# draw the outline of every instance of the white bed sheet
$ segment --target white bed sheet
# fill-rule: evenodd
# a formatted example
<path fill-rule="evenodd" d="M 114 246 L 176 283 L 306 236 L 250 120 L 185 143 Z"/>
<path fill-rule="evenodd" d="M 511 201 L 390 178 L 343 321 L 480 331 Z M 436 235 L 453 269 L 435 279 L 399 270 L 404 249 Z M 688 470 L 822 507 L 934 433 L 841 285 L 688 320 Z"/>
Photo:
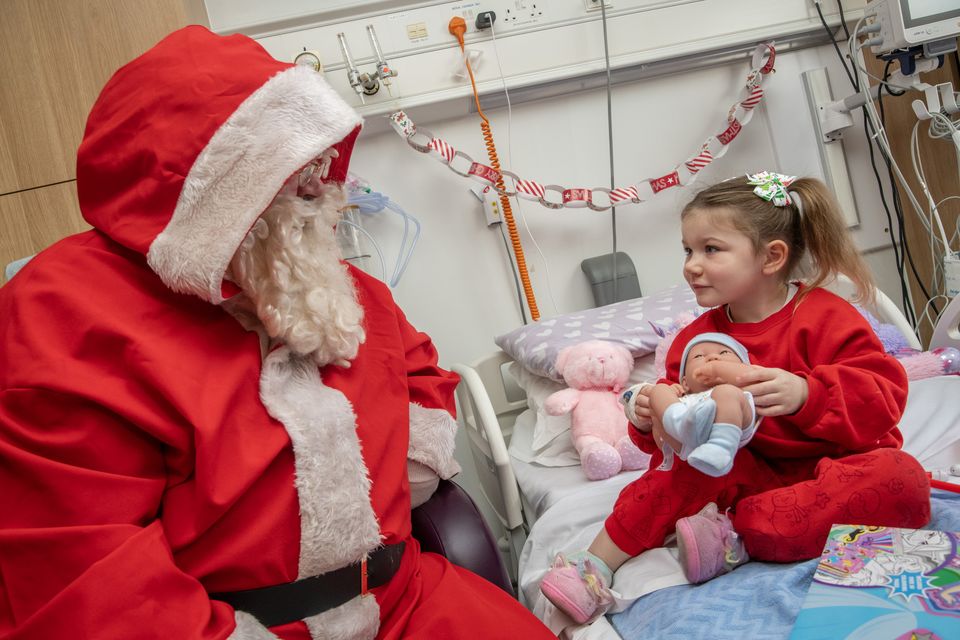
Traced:
<path fill-rule="evenodd" d="M 578 467 L 543 467 L 512 459 L 513 466 L 523 493 L 530 491 L 529 504 L 535 508 L 537 519 L 530 532 L 519 560 L 519 585 L 521 600 L 562 637 L 578 640 L 619 640 L 620 636 L 603 616 L 590 626 L 566 626 L 568 621 L 539 594 L 539 583 L 558 551 L 568 553 L 586 548 L 601 528 L 623 486 L 632 480 L 621 474 L 604 482 L 591 482 L 581 475 Z M 945 471 L 952 465 L 960 463 L 960 376 L 944 376 L 911 382 L 907 405 L 900 426 L 904 439 L 904 449 L 914 455 L 929 471 Z M 676 557 L 675 548 L 653 549 L 631 560 L 616 573 L 615 586 L 620 596 L 618 610 L 624 609 L 636 598 L 659 589 L 686 583 Z M 523 439 L 525 429 L 532 429 L 532 418 L 528 417 L 525 424 L 518 419 L 519 433 Z M 515 426 L 514 439 L 519 434 Z"/>
<path fill-rule="evenodd" d="M 641 475 L 643 470 L 624 472 L 602 481 L 591 481 L 586 478 L 575 456 L 571 456 L 568 466 L 545 466 L 529 461 L 533 458 L 529 453 L 535 427 L 536 413 L 529 409 L 518 415 L 514 426 L 509 449 L 511 456 L 511 462 L 524 502 L 528 523 L 532 524 L 546 511 L 565 497 L 584 491 L 590 492 L 600 487 L 614 491 L 618 494 L 621 489 Z M 570 434 L 568 429 L 558 437 L 569 439 Z"/>

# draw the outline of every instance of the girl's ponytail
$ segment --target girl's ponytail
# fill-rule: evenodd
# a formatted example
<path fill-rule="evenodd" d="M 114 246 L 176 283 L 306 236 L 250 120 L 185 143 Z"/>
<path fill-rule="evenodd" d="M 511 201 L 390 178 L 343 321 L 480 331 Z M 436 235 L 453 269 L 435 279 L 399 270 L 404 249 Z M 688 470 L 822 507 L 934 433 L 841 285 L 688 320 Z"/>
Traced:
<path fill-rule="evenodd" d="M 789 190 L 799 196 L 800 228 L 805 246 L 811 260 L 811 273 L 807 283 L 811 289 L 825 284 L 841 273 L 849 277 L 857 289 L 856 302 L 872 302 L 875 294 L 875 287 L 870 270 L 854 245 L 837 201 L 821 181 L 802 177 L 791 184 Z"/>

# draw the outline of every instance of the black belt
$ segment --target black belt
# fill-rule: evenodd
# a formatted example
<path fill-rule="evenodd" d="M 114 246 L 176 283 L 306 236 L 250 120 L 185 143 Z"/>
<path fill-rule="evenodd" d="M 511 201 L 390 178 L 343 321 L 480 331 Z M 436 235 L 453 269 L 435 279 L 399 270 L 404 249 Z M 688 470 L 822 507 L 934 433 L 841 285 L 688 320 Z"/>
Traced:
<path fill-rule="evenodd" d="M 323 574 L 287 583 L 266 587 L 233 592 L 211 593 L 210 598 L 223 601 L 256 617 L 264 626 L 269 627 L 299 620 L 318 614 L 341 605 L 372 588 L 386 584 L 398 570 L 406 543 L 402 542 L 380 548 L 370 553 L 366 560 Z"/>

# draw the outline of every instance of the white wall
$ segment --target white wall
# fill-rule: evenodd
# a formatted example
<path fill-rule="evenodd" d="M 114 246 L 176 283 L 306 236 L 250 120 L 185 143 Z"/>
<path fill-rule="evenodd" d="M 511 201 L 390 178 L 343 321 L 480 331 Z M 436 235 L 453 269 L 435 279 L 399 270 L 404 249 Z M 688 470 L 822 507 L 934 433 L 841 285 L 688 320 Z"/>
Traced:
<path fill-rule="evenodd" d="M 477 184 L 457 175 L 438 162 L 409 148 L 401 138 L 390 132 L 360 138 L 351 168 L 422 221 L 423 235 L 395 296 L 414 324 L 434 338 L 443 365 L 474 360 L 496 349 L 493 337 L 521 325 L 517 297 L 500 232 L 485 225 L 478 202 L 467 188 Z M 616 183 L 620 185 L 663 174 L 693 153 L 708 135 L 721 131 L 728 107 L 739 99 L 748 62 L 657 78 L 617 87 L 612 91 Z M 609 186 L 605 90 L 515 106 L 510 125 L 505 108 L 489 112 L 502 166 L 530 179 L 570 186 Z M 764 82 L 767 99 L 724 157 L 703 172 L 695 188 L 742 173 L 768 169 L 799 175 L 821 175 L 813 127 L 799 75 L 802 71 L 827 65 L 837 98 L 852 92 L 831 48 L 822 47 L 778 55 L 775 73 Z M 611 215 L 587 210 L 550 210 L 523 200 L 515 209 L 542 318 L 593 306 L 592 295 L 579 266 L 581 260 L 611 251 Z M 688 189 L 670 189 L 649 202 L 620 208 L 617 213 L 618 249 L 629 253 L 637 267 L 642 290 L 649 293 L 682 281 L 678 212 L 691 193 Z M 845 142 L 861 223 L 853 232 L 860 248 L 867 251 L 882 290 L 900 303 L 899 288 L 892 252 L 887 247 L 886 225 L 869 162 L 860 118 Z M 486 157 L 477 116 L 418 122 L 415 108 L 408 113 L 414 121 L 480 161 Z M 401 226 L 397 216 L 382 215 L 368 220 L 367 228 L 379 239 L 388 256 L 394 256 Z M 458 456 L 465 469 L 460 481 L 481 502 L 465 438 L 458 443 Z M 508 76 L 510 60 L 501 61 Z"/>

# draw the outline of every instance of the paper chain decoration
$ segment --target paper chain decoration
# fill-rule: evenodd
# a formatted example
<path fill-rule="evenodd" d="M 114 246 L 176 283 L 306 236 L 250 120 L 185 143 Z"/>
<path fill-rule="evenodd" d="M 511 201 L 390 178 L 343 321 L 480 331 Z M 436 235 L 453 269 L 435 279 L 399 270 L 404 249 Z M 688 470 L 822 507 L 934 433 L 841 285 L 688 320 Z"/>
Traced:
<path fill-rule="evenodd" d="M 746 79 L 744 97 L 733 105 L 728 112 L 726 129 L 718 134 L 707 138 L 698 153 L 661 177 L 641 180 L 632 185 L 610 189 L 602 187 L 586 188 L 570 188 L 523 179 L 511 171 L 498 171 L 491 167 L 474 161 L 470 156 L 424 129 L 418 128 L 402 110 L 390 115 L 392 127 L 417 151 L 430 154 L 444 163 L 457 174 L 475 179 L 508 197 L 516 196 L 535 201 L 550 209 L 587 207 L 596 211 L 605 211 L 612 207 L 645 201 L 666 188 L 688 184 L 695 180 L 699 171 L 726 153 L 728 145 L 733 141 L 752 118 L 753 110 L 763 98 L 763 91 L 760 86 L 764 76 L 774 71 L 775 49 L 771 42 L 757 45 L 752 55 L 751 70 Z"/>

